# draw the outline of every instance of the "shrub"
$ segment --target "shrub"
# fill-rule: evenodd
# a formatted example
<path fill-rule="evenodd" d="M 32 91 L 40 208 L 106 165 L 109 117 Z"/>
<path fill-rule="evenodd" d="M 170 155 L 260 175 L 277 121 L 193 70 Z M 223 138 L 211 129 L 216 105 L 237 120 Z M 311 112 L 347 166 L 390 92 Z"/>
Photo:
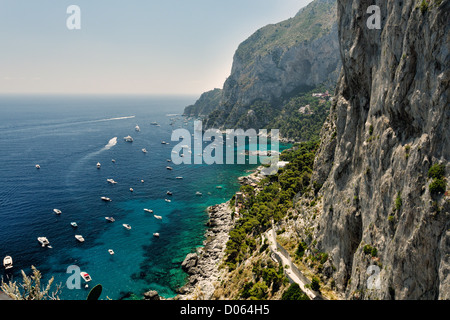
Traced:
<path fill-rule="evenodd" d="M 311 284 L 311 286 L 310 286 L 313 291 L 318 291 L 320 290 L 320 286 L 319 279 L 317 277 L 313 277 Z"/>
<path fill-rule="evenodd" d="M 430 185 L 429 188 L 429 190 L 432 195 L 436 195 L 442 193 L 444 193 L 446 190 L 446 184 L 444 180 L 442 179 L 434 179 Z"/>
<path fill-rule="evenodd" d="M 283 294 L 281 300 L 310 300 L 306 294 L 302 291 L 297 283 L 292 283 L 289 287 Z"/>
<path fill-rule="evenodd" d="M 428 174 L 429 178 L 437 179 L 441 179 L 444 177 L 445 173 L 445 165 L 441 164 L 435 164 L 429 169 Z"/>
<path fill-rule="evenodd" d="M 401 194 L 402 193 L 398 192 L 395 202 L 395 210 L 398 211 L 399 211 L 402 205 L 402 201 Z"/>

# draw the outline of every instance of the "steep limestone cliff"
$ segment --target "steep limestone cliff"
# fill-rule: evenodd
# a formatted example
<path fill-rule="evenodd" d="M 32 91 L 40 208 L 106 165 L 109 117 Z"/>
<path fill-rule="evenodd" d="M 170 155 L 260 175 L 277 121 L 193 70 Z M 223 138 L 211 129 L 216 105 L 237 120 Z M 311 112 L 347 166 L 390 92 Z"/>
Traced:
<path fill-rule="evenodd" d="M 312 179 L 323 200 L 321 214 L 313 221 L 304 215 L 297 221 L 298 225 L 312 224 L 314 230 L 311 244 L 320 251 L 328 253 L 333 267 L 332 275 L 338 290 L 348 298 L 379 299 L 450 299 L 450 198 L 447 190 L 450 173 L 449 84 L 450 0 L 389 0 L 380 2 L 382 30 L 370 29 L 365 25 L 368 18 L 367 8 L 375 2 L 371 0 L 338 0 L 338 19 L 340 50 L 343 68 L 336 91 L 336 98 L 329 117 L 322 130 L 322 143 L 316 159 Z M 433 188 L 435 179 L 429 175 L 429 168 L 440 163 L 444 169 L 439 179 L 444 185 L 440 188 Z M 373 287 L 368 285 L 369 278 L 380 281 Z"/>
<path fill-rule="evenodd" d="M 296 93 L 310 89 L 324 83 L 330 84 L 334 88 L 341 68 L 339 52 L 336 16 L 336 0 L 316 0 L 306 7 L 299 11 L 295 17 L 279 23 L 266 26 L 257 31 L 239 46 L 235 54 L 231 73 L 224 85 L 221 99 L 205 125 L 206 127 L 225 128 L 235 128 L 238 124 L 244 127 L 263 128 L 276 114 L 276 109 L 283 100 Z M 257 106 L 252 106 L 257 101 L 259 102 Z M 211 100 L 210 105 L 216 103 Z M 259 108 L 255 112 L 252 108 Z"/>

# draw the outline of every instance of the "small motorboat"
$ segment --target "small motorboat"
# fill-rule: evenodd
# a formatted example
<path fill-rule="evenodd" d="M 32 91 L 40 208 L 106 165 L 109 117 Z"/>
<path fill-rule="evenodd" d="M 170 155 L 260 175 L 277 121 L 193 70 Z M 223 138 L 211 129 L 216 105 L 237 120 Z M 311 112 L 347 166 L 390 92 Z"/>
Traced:
<path fill-rule="evenodd" d="M 83 242 L 86 240 L 82 237 L 84 236 L 79 235 L 75 235 L 76 240 L 78 240 L 79 242 Z"/>
<path fill-rule="evenodd" d="M 110 222 L 115 222 L 115 219 L 112 217 L 105 217 L 106 220 Z"/>
<path fill-rule="evenodd" d="M 167 199 L 164 200 L 169 203 L 171 202 L 171 200 Z"/>
<path fill-rule="evenodd" d="M 154 215 L 155 218 L 159 220 L 162 220 L 162 216 Z"/>
<path fill-rule="evenodd" d="M 164 141 L 162 141 L 161 144 L 166 144 L 166 142 Z"/>
<path fill-rule="evenodd" d="M 202 193 L 198 192 L 196 192 L 197 197 L 198 196 L 202 196 Z"/>
<path fill-rule="evenodd" d="M 123 224 L 124 228 L 127 228 L 125 229 L 130 230 L 131 228 L 132 227 L 128 224 Z"/>
<path fill-rule="evenodd" d="M 3 260 L 3 265 L 6 271 L 7 270 L 13 268 L 13 261 L 11 256 L 6 256 Z"/>
<path fill-rule="evenodd" d="M 126 136 L 128 137 L 124 137 L 124 140 L 127 142 L 133 142 L 134 141 L 132 137 L 130 136 Z"/>
<path fill-rule="evenodd" d="M 177 177 L 175 178 L 180 180 L 184 178 L 180 176 L 181 177 Z"/>
<path fill-rule="evenodd" d="M 166 194 L 171 196 L 172 194 L 173 196 L 173 193 L 169 191 L 167 191 Z"/>
<path fill-rule="evenodd" d="M 107 179 L 107 182 L 111 184 L 117 184 L 117 182 L 113 179 Z"/>
<path fill-rule="evenodd" d="M 36 166 L 36 169 L 40 169 L 41 168 L 39 164 L 36 164 L 35 168 Z"/>
<path fill-rule="evenodd" d="M 90 282 L 92 279 L 88 273 L 86 272 L 80 272 L 81 277 L 86 281 L 84 282 Z"/>
<path fill-rule="evenodd" d="M 168 166 L 168 167 L 165 168 L 168 170 L 173 170 L 173 168 Z"/>
<path fill-rule="evenodd" d="M 110 255 L 114 255 L 115 254 L 113 250 L 112 249 L 108 249 L 108 253 L 109 251 Z"/>
<path fill-rule="evenodd" d="M 153 210 L 149 209 L 144 209 L 144 211 L 151 213 L 153 213 Z"/>
<path fill-rule="evenodd" d="M 156 237 L 160 237 L 160 234 L 158 233 L 153 233 L 153 236 Z"/>
<path fill-rule="evenodd" d="M 144 180 L 142 178 L 141 183 L 144 183 Z"/>
<path fill-rule="evenodd" d="M 135 131 L 140 132 L 140 127 L 137 125 L 136 124 Z"/>
<path fill-rule="evenodd" d="M 146 148 L 143 148 L 142 151 L 143 153 L 147 153 L 147 152 Z"/>
<path fill-rule="evenodd" d="M 157 126 L 159 124 L 156 122 L 151 122 L 151 125 L 153 125 Z"/>
<path fill-rule="evenodd" d="M 41 244 L 42 247 L 49 246 L 50 243 L 49 242 L 47 238 L 45 237 L 38 237 L 37 239 Z"/>
<path fill-rule="evenodd" d="M 107 202 L 113 201 L 109 198 L 107 197 L 106 197 L 101 197 L 101 200 Z"/>
<path fill-rule="evenodd" d="M 167 159 L 167 162 L 172 162 L 172 160 L 171 159 Z"/>
<path fill-rule="evenodd" d="M 61 210 L 57 209 L 53 209 L 53 212 L 58 215 L 59 215 L 63 212 Z"/>
<path fill-rule="evenodd" d="M 114 159 L 112 159 L 112 162 L 115 163 L 117 161 Z"/>
<path fill-rule="evenodd" d="M 97 169 L 100 169 L 101 168 L 101 164 L 98 162 L 96 166 L 97 166 Z"/>
<path fill-rule="evenodd" d="M 71 226 L 75 228 L 79 227 L 78 226 L 76 222 L 71 222 Z"/>
<path fill-rule="evenodd" d="M 134 192 L 134 189 L 132 188 L 130 188 L 130 192 Z"/>

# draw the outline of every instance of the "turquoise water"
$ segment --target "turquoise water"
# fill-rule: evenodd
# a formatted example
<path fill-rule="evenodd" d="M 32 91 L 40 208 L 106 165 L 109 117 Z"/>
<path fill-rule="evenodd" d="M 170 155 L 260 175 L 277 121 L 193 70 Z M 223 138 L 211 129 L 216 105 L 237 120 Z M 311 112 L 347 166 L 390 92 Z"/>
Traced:
<path fill-rule="evenodd" d="M 208 217 L 206 210 L 208 206 L 228 201 L 239 188 L 237 178 L 248 173 L 256 165 L 173 165 L 167 161 L 176 142 L 170 142 L 172 130 L 182 127 L 193 132 L 193 123 L 173 114 L 180 114 L 185 106 L 191 104 L 195 98 L 189 97 L 11 97 L 0 97 L 0 240 L 0 257 L 11 255 L 15 263 L 11 273 L 3 273 L 3 277 L 21 281 L 20 270 L 30 272 L 31 265 L 37 266 L 46 280 L 53 276 L 63 287 L 59 297 L 63 299 L 85 299 L 89 289 L 98 283 L 103 285 L 102 299 L 117 299 L 139 297 L 147 290 L 156 290 L 166 298 L 176 295 L 176 289 L 184 285 L 187 275 L 179 268 L 186 255 L 202 245 Z M 65 285 L 68 278 L 67 267 L 75 265 L 93 277 L 87 288 L 69 290 Z M 53 248 L 42 248 L 37 241 L 38 236 L 46 236 Z M 152 209 L 163 220 L 157 220 L 143 208 Z M 74 237 L 77 233 L 85 238 L 85 243 L 78 243 Z M 134 139 L 133 143 L 125 142 L 122 138 L 130 134 Z M 165 201 L 169 189 L 173 193 L 170 203 Z M 115 217 L 115 223 L 107 223 L 105 216 Z M 111 197 L 111 202 L 100 201 L 102 196 Z M 52 214 L 55 207 L 61 210 L 61 215 Z M 114 179 L 118 184 L 109 184 L 105 179 Z M 133 226 L 131 230 L 125 230 L 123 223 Z M 72 228 L 71 221 L 77 222 L 78 228 Z M 136 124 L 140 126 L 141 132 L 134 131 Z M 116 254 L 110 255 L 107 249 L 113 249 Z M 96 168 L 97 161 L 101 163 L 101 169 Z M 173 167 L 172 172 L 165 168 L 169 165 Z M 159 239 L 152 235 L 160 232 Z M 148 153 L 143 153 L 141 148 L 146 148 Z M 41 166 L 40 171 L 35 168 L 36 164 Z M 171 145 L 160 144 L 164 140 Z M 196 196 L 198 190 L 203 196 Z"/>

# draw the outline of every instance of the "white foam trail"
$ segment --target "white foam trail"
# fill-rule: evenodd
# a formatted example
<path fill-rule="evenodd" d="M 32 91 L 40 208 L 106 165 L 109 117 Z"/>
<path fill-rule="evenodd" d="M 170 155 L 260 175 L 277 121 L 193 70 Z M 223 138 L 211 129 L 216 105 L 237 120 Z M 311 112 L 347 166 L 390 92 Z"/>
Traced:
<path fill-rule="evenodd" d="M 111 118 L 98 120 L 88 121 L 89 122 L 99 122 L 112 121 L 116 120 L 131 119 L 136 117 L 134 116 L 125 116 L 127 117 L 123 117 Z"/>
<path fill-rule="evenodd" d="M 110 140 L 107 145 L 102 149 L 104 150 L 108 150 L 115 146 L 117 143 L 117 137 L 115 137 L 111 139 Z"/>

